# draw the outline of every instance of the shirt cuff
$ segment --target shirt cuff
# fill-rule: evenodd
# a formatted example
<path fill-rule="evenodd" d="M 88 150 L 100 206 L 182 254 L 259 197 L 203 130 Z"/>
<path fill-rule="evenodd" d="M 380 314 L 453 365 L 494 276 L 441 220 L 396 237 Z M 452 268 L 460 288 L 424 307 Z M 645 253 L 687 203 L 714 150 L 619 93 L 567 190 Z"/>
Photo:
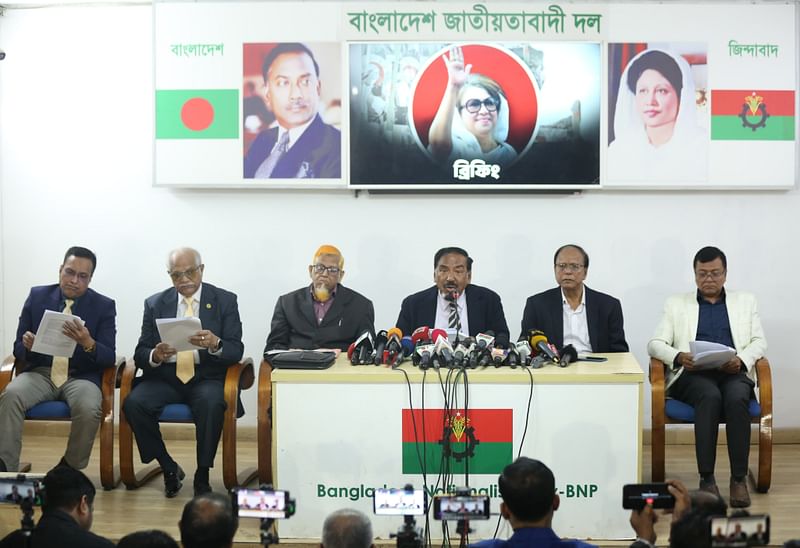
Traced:
<path fill-rule="evenodd" d="M 151 367 L 158 367 L 164 362 L 158 363 L 154 362 L 153 358 L 154 350 L 155 349 L 152 349 L 149 358 L 149 363 Z"/>
<path fill-rule="evenodd" d="M 223 342 L 220 338 L 219 345 L 216 351 L 211 351 L 209 348 L 208 353 L 211 355 L 216 356 L 220 356 L 222 352 L 223 346 Z"/>

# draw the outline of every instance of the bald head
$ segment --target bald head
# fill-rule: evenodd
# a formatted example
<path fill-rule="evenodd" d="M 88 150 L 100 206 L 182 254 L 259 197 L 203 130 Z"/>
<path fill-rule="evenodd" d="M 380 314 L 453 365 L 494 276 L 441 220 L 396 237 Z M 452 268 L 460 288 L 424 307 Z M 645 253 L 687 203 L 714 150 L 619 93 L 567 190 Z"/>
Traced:
<path fill-rule="evenodd" d="M 327 517 L 323 526 L 321 547 L 326 548 L 370 548 L 373 544 L 373 537 L 371 523 L 367 516 L 355 509 L 343 509 L 334 512 Z"/>
<path fill-rule="evenodd" d="M 179 524 L 181 535 L 181 542 L 184 548 L 227 548 L 232 546 L 234 536 L 238 527 L 238 519 L 234 515 L 231 500 L 228 496 L 213 492 L 195 497 L 185 505 Z"/>
<path fill-rule="evenodd" d="M 195 266 L 202 264 L 202 259 L 200 253 L 192 247 L 180 247 L 170 251 L 167 262 L 168 270 L 172 270 L 177 259 L 183 262 L 187 261 L 191 263 Z"/>

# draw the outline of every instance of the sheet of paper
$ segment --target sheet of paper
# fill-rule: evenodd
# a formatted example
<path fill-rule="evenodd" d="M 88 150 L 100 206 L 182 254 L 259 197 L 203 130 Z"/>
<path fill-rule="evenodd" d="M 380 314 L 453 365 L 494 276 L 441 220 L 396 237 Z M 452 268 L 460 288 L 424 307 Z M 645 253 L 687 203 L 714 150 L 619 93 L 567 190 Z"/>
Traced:
<path fill-rule="evenodd" d="M 701 369 L 715 369 L 720 367 L 732 359 L 736 354 L 736 350 L 725 345 L 706 341 L 690 341 L 690 352 L 694 359 L 694 365 Z"/>
<path fill-rule="evenodd" d="M 34 340 L 32 351 L 46 355 L 72 358 L 77 342 L 63 334 L 63 327 L 66 322 L 78 319 L 81 324 L 85 324 L 79 316 L 49 310 L 45 310 Z"/>
<path fill-rule="evenodd" d="M 185 351 L 198 349 L 203 347 L 194 345 L 189 342 L 189 338 L 197 333 L 202 327 L 200 319 L 196 317 L 182 317 L 180 318 L 164 318 L 156 319 L 156 323 L 161 340 L 174 348 L 178 351 Z"/>

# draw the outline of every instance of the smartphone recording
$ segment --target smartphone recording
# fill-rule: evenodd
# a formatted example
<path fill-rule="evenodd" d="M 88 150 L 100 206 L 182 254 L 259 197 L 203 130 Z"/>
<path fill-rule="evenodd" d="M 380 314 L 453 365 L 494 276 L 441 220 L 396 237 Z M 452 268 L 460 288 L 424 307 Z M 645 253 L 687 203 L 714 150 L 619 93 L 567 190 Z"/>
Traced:
<path fill-rule="evenodd" d="M 624 509 L 629 509 L 640 510 L 649 504 L 656 509 L 666 509 L 673 508 L 675 504 L 675 499 L 668 489 L 668 484 L 664 483 L 643 483 L 641 484 L 628 484 L 623 486 L 623 499 L 622 504 Z"/>
<path fill-rule="evenodd" d="M 457 520 L 488 520 L 490 517 L 490 499 L 488 495 L 439 495 L 434 498 L 434 519 L 446 521 Z"/>
<path fill-rule="evenodd" d="M 43 502 L 43 489 L 40 482 L 41 478 L 37 477 L 36 479 L 23 475 L 7 473 L 0 478 L 0 503 L 19 505 L 27 502 L 33 506 L 41 506 Z"/>
<path fill-rule="evenodd" d="M 289 491 L 275 490 L 234 488 L 231 493 L 233 505 L 238 512 L 238 517 L 247 517 L 267 519 L 284 519 L 291 515 L 287 510 L 289 498 Z"/>
<path fill-rule="evenodd" d="M 755 546 L 767 546 L 770 541 L 770 520 L 769 515 L 751 515 L 736 517 L 716 517 L 711 519 L 711 531 L 712 547 L 719 548 L 727 547 L 740 548 Z"/>
<path fill-rule="evenodd" d="M 374 513 L 377 515 L 423 515 L 426 510 L 427 495 L 423 489 L 375 488 L 373 497 L 374 505 Z"/>

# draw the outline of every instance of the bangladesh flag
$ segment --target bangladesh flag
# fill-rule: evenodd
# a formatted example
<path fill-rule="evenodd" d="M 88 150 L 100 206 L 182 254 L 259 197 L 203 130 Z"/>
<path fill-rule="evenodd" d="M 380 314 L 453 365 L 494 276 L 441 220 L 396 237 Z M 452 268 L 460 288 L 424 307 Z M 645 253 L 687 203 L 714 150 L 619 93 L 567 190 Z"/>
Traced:
<path fill-rule="evenodd" d="M 469 470 L 469 474 L 497 474 L 513 460 L 513 418 L 512 409 L 469 409 L 466 413 L 462 410 L 426 409 L 419 410 L 402 409 L 402 473 L 407 474 L 416 474 L 424 472 L 437 474 L 443 472 L 462 474 Z"/>
<path fill-rule="evenodd" d="M 204 90 L 156 90 L 156 139 L 237 139 L 239 135 L 239 93 L 237 89 L 208 89 Z"/>
<path fill-rule="evenodd" d="M 711 90 L 711 140 L 795 140 L 795 91 L 789 90 Z"/>

